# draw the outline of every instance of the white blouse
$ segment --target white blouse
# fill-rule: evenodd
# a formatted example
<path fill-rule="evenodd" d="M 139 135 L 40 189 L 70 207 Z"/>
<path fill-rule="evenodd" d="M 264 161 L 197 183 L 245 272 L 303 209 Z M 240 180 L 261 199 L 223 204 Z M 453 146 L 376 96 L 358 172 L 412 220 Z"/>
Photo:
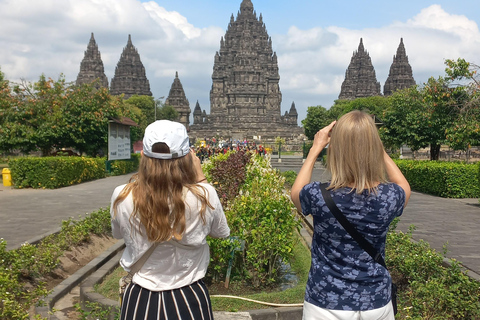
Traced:
<path fill-rule="evenodd" d="M 204 278 L 210 259 L 209 247 L 206 241 L 207 235 L 216 238 L 224 238 L 229 236 L 230 232 L 223 209 L 215 189 L 210 184 L 200 183 L 208 191 L 207 198 L 214 209 L 206 207 L 205 217 L 206 223 L 204 224 L 198 212 L 202 205 L 193 192 L 187 191 L 185 198 L 186 205 L 185 209 L 186 227 L 182 240 L 178 241 L 174 239 L 159 243 L 139 272 L 134 275 L 133 282 L 151 291 L 161 291 L 174 289 L 182 287 Z M 138 232 L 138 228 L 132 228 L 131 222 L 140 225 L 138 217 L 130 222 L 130 217 L 133 210 L 133 201 L 131 193 L 117 206 L 117 215 L 114 216 L 113 204 L 115 200 L 126 185 L 121 185 L 114 190 L 111 201 L 112 232 L 115 238 L 124 240 L 126 247 L 120 260 L 120 265 L 127 271 L 149 249 L 152 244 L 147 238 L 145 228 L 141 226 L 142 233 Z"/>

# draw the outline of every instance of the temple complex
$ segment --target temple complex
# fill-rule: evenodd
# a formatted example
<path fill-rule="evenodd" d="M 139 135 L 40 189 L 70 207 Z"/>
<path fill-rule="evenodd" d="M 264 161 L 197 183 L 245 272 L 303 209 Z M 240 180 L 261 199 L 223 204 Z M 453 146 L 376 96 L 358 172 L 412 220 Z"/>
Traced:
<path fill-rule="evenodd" d="M 411 66 L 410 66 L 404 45 L 402 37 L 396 54 L 393 58 L 393 62 L 390 68 L 389 75 L 385 83 L 384 88 L 384 95 L 387 96 L 393 94 L 394 91 L 402 89 L 408 88 L 415 85 L 416 83 L 413 77 L 412 70 Z"/>
<path fill-rule="evenodd" d="M 101 87 L 108 88 L 108 79 L 104 72 L 104 67 L 98 47 L 94 38 L 94 34 L 92 33 L 89 43 L 85 52 L 84 57 L 80 65 L 80 71 L 78 75 L 76 80 L 76 84 L 79 85 L 87 83 L 91 83 L 98 79 L 97 87 Z"/>
<path fill-rule="evenodd" d="M 140 59 L 140 56 L 136 48 L 133 46 L 130 35 L 128 35 L 128 41 L 126 47 L 124 48 L 115 70 L 115 74 L 111 81 L 110 93 L 113 95 L 119 95 L 124 94 L 124 98 L 127 99 L 133 95 L 145 95 L 152 96 L 152 92 L 150 90 L 150 85 L 146 75 L 145 69 Z"/>
<path fill-rule="evenodd" d="M 342 84 L 339 99 L 348 99 L 352 100 L 357 98 L 381 95 L 380 84 L 376 78 L 376 74 L 369 55 L 367 51 L 365 51 L 362 38 L 357 51 L 352 56 L 351 61 L 345 74 L 345 79 Z"/>
<path fill-rule="evenodd" d="M 251 140 L 254 136 L 259 137 L 264 141 L 273 139 L 278 136 L 285 138 L 293 138 L 302 134 L 304 130 L 297 125 L 298 115 L 293 103 L 290 111 L 281 116 L 282 95 L 279 86 L 280 78 L 276 53 L 272 49 L 272 41 L 268 34 L 261 13 L 258 18 L 250 0 L 243 0 L 236 18 L 232 15 L 225 36 L 220 39 L 220 50 L 215 54 L 210 95 L 210 115 L 200 108 L 198 102 L 195 108 L 193 117 L 194 123 L 190 127 L 189 135 L 193 138 L 217 137 Z"/>
<path fill-rule="evenodd" d="M 180 81 L 178 76 L 178 72 L 176 72 L 175 78 L 173 82 L 167 98 L 165 104 L 173 107 L 179 113 L 179 117 L 178 122 L 182 123 L 188 130 L 189 128 L 189 118 L 191 111 L 188 99 L 187 99 L 182 85 Z"/>

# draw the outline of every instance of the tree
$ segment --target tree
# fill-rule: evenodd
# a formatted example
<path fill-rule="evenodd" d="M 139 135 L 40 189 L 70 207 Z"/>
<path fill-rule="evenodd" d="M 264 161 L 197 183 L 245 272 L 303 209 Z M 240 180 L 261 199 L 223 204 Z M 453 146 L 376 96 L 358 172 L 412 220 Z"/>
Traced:
<path fill-rule="evenodd" d="M 480 145 L 480 130 L 479 126 L 480 116 L 480 82 L 477 78 L 477 72 L 480 68 L 479 66 L 468 62 L 460 58 L 456 61 L 448 60 L 445 62 L 447 66 L 445 70 L 448 78 L 452 81 L 462 81 L 462 83 L 453 83 L 457 93 L 469 96 L 464 99 L 459 111 L 459 116 L 453 125 L 446 130 L 446 138 L 450 146 L 455 150 L 462 150 L 467 151 L 472 145 Z"/>
<path fill-rule="evenodd" d="M 63 105 L 63 120 L 64 126 L 61 134 L 63 142 L 61 147 L 68 147 L 77 149 L 80 153 L 84 153 L 90 156 L 96 156 L 101 151 L 106 151 L 108 140 L 108 123 L 110 118 L 119 118 L 123 116 L 131 116 L 121 97 L 111 96 L 106 88 L 102 88 L 96 89 L 93 84 L 83 84 L 80 86 L 71 88 L 65 97 L 65 101 Z"/>
<path fill-rule="evenodd" d="M 415 86 L 410 88 L 396 91 L 390 98 L 390 107 L 384 110 L 381 114 L 383 125 L 379 130 L 380 135 L 384 144 L 388 148 L 397 149 L 406 143 L 414 152 L 424 147 L 428 146 L 429 142 L 428 138 L 424 133 L 428 127 L 425 121 L 425 116 L 423 113 L 422 98 L 421 94 Z"/>
<path fill-rule="evenodd" d="M 329 116 L 328 112 L 323 106 L 317 105 L 319 106 L 310 106 L 307 110 L 307 114 L 306 118 L 301 121 L 304 128 L 305 134 L 309 140 L 313 140 L 316 133 L 321 129 L 330 123 L 333 120 Z"/>
<path fill-rule="evenodd" d="M 380 96 L 373 96 L 369 97 L 358 98 L 353 100 L 336 100 L 334 105 L 329 109 L 330 115 L 336 119 L 345 114 L 351 111 L 355 110 L 359 110 L 378 117 L 382 114 L 384 110 L 388 107 L 390 103 L 390 99 L 388 97 Z"/>
<path fill-rule="evenodd" d="M 166 120 L 177 121 L 179 118 L 179 114 L 175 109 L 173 106 L 163 104 L 161 101 L 158 101 L 159 108 L 157 112 L 157 120 Z"/>
<path fill-rule="evenodd" d="M 135 117 L 134 113 L 130 107 L 124 103 L 122 99 L 110 95 L 107 89 L 96 89 L 94 83 L 77 86 L 66 83 L 63 76 L 56 81 L 42 75 L 37 83 L 30 83 L 23 81 L 7 93 L 6 88 L 0 92 L 5 97 L 0 104 L 2 115 L 0 122 L 0 147 L 1 151 L 21 150 L 25 153 L 41 149 L 43 155 L 47 155 L 55 148 L 74 148 L 87 155 L 96 156 L 100 149 L 107 148 L 108 130 L 108 122 L 110 118 L 129 117 Z M 4 81 L 0 81 L 0 86 L 5 86 Z"/>
<path fill-rule="evenodd" d="M 380 130 L 383 139 L 386 145 L 392 145 L 399 146 L 403 144 L 409 145 L 414 151 L 424 147 L 430 146 L 430 160 L 438 160 L 440 151 L 441 144 L 447 141 L 446 133 L 454 124 L 458 119 L 462 105 L 468 97 L 462 88 L 451 86 L 452 79 L 448 77 L 440 77 L 437 79 L 431 77 L 421 88 L 415 87 L 398 91 L 393 94 L 390 107 L 383 114 L 384 127 Z"/>
<path fill-rule="evenodd" d="M 131 127 L 131 136 L 132 142 L 142 139 L 144 133 L 147 126 L 151 123 L 155 121 L 155 116 L 156 112 L 157 104 L 153 97 L 144 95 L 140 96 L 138 95 L 135 95 L 124 101 L 130 110 L 131 114 L 131 119 L 135 121 L 138 125 L 138 127 Z"/>
<path fill-rule="evenodd" d="M 3 111 L 7 114 L 2 123 L 2 135 L 0 138 L 0 144 L 2 151 L 7 152 L 14 150 L 19 150 L 25 153 L 37 150 L 41 150 L 43 155 L 48 155 L 52 146 L 59 143 L 57 128 L 61 128 L 61 114 L 60 105 L 62 101 L 60 94 L 65 81 L 61 80 L 56 83 L 46 79 L 43 74 L 37 82 L 32 84 L 22 80 L 20 84 L 16 84 L 11 90 L 10 94 L 13 99 L 14 107 Z"/>
<path fill-rule="evenodd" d="M 5 79 L 4 74 L 0 71 L 0 151 L 4 152 L 8 152 L 13 150 L 17 144 L 19 142 L 23 140 L 22 135 L 22 131 L 20 130 L 21 124 L 17 115 L 17 111 L 20 107 L 19 105 L 22 101 L 17 101 L 14 95 L 11 87 L 9 81 Z"/>

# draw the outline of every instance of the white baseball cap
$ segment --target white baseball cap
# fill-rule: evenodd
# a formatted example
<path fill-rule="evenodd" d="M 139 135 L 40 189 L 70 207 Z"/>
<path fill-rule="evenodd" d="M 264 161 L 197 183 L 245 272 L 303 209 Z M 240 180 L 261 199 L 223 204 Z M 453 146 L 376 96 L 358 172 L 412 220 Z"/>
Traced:
<path fill-rule="evenodd" d="M 180 123 L 167 120 L 157 120 L 146 127 L 143 142 L 143 151 L 146 156 L 159 159 L 171 159 L 183 157 L 190 152 L 189 138 L 185 126 Z M 152 151 L 152 148 L 155 143 L 165 143 L 169 148 L 171 153 L 157 153 Z"/>

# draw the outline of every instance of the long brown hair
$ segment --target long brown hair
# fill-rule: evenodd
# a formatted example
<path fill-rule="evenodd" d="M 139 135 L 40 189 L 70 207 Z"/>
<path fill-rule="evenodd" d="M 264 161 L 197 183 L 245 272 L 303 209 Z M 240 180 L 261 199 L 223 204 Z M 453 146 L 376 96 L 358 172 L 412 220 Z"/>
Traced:
<path fill-rule="evenodd" d="M 180 158 L 165 160 L 153 158 L 142 155 L 139 166 L 138 173 L 133 176 L 114 202 L 114 213 L 117 214 L 117 207 L 131 192 L 133 197 L 134 209 L 130 217 L 130 223 L 137 216 L 144 227 L 149 241 L 154 242 L 169 241 L 172 237 L 178 240 L 182 239 L 186 227 L 185 222 L 185 193 L 189 190 L 197 197 L 201 205 L 200 210 L 200 216 L 204 223 L 206 207 L 214 208 L 208 201 L 207 189 L 196 183 L 198 178 L 193 163 L 192 154 Z M 139 226 L 138 231 L 142 232 Z"/>
<path fill-rule="evenodd" d="M 384 159 L 384 149 L 375 124 L 371 116 L 361 111 L 356 110 L 346 114 L 339 119 L 332 130 L 330 143 L 327 152 L 327 169 L 331 172 L 332 178 L 329 188 L 337 189 L 350 186 L 359 193 L 366 189 L 370 192 L 375 192 L 377 184 L 387 181 L 386 169 Z"/>

